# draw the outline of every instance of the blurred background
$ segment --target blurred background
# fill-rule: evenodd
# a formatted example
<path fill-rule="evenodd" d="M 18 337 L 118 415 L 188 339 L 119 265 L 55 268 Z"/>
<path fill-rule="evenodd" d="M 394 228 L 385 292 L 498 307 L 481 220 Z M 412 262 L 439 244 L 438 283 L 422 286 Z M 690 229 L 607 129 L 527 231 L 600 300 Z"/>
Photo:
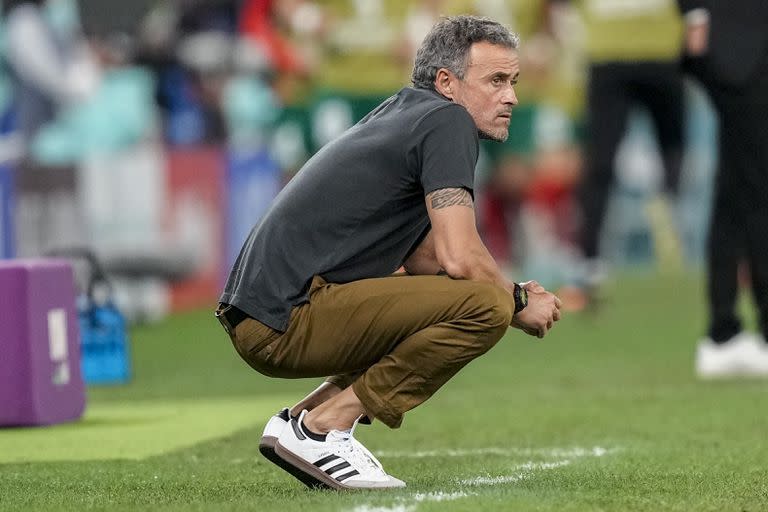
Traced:
<path fill-rule="evenodd" d="M 569 284 L 580 266 L 576 240 L 582 217 L 576 195 L 583 176 L 586 135 L 587 79 L 590 66 L 610 59 L 679 58 L 682 22 L 673 1 L 659 0 L 589 0 L 570 2 L 543 0 L 131 0 L 68 0 L 4 1 L 0 33 L 0 258 L 33 257 L 84 246 L 95 252 L 113 281 L 117 304 L 131 322 L 153 322 L 174 311 L 213 306 L 242 241 L 280 189 L 314 152 L 345 130 L 385 98 L 408 84 L 414 53 L 424 35 L 441 14 L 474 13 L 499 20 L 521 34 L 521 79 L 507 143 L 483 142 L 476 194 L 479 228 L 489 249 L 512 277 L 538 280 L 553 290 Z M 614 272 L 677 272 L 701 263 L 714 173 L 716 122 L 706 97 L 694 83 L 686 81 L 684 151 L 679 192 L 666 216 L 657 215 L 651 205 L 662 195 L 663 165 L 649 112 L 634 106 L 615 158 L 615 175 L 600 240 L 601 256 Z"/>

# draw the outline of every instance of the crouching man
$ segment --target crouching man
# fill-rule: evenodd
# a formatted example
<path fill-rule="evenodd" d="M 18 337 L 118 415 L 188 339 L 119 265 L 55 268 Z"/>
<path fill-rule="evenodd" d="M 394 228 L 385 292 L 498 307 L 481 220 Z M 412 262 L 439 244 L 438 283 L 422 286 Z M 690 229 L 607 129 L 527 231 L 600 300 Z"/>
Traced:
<path fill-rule="evenodd" d="M 437 22 L 418 51 L 412 75 L 413 86 L 402 89 L 310 159 L 280 194 L 246 241 L 230 275 L 216 313 L 241 357 L 260 374 L 280 378 L 327 377 L 327 381 L 291 409 L 286 408 L 268 422 L 259 448 L 265 456 L 309 486 L 343 489 L 404 487 L 405 483 L 387 474 L 375 457 L 352 436 L 358 422 L 376 418 L 392 428 L 399 427 L 406 412 L 427 400 L 466 364 L 490 350 L 511 325 L 532 336 L 543 337 L 560 317 L 560 300 L 535 282 L 515 284 L 506 279 L 477 234 L 473 197 L 474 175 L 480 137 L 500 141 L 507 139 L 511 113 L 517 102 L 514 87 L 519 76 L 518 38 L 502 25 L 488 19 L 458 15 Z M 407 274 L 392 274 L 403 265 Z"/>

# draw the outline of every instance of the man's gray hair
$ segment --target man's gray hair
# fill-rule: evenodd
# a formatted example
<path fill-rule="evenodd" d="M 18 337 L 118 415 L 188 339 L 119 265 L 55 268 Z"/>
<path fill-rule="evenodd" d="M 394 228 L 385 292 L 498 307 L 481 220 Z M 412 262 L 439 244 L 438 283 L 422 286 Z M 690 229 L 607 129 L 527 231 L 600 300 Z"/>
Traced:
<path fill-rule="evenodd" d="M 518 48 L 520 38 L 503 25 L 488 18 L 466 15 L 460 15 L 444 18 L 434 25 L 423 41 L 417 52 L 411 79 L 413 84 L 417 88 L 434 89 L 437 72 L 440 68 L 446 68 L 456 75 L 460 79 L 464 77 L 468 63 L 468 54 L 473 43 L 485 42 L 513 49 Z"/>

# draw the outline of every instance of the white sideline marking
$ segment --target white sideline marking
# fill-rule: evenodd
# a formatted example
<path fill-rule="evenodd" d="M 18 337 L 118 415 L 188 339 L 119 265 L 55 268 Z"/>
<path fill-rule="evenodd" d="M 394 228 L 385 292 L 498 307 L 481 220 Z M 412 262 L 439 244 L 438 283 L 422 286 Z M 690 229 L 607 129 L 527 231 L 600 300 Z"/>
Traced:
<path fill-rule="evenodd" d="M 474 495 L 476 493 L 469 493 L 462 491 L 449 493 L 445 493 L 441 491 L 436 492 L 422 493 L 416 493 L 410 498 L 417 502 L 430 501 L 434 501 L 438 502 L 445 501 L 450 501 Z"/>
<path fill-rule="evenodd" d="M 400 498 L 406 504 L 399 504 L 391 506 L 383 506 L 361 505 L 354 508 L 351 512 L 412 512 L 417 508 L 417 504 L 423 502 L 436 502 L 451 501 L 467 497 L 474 496 L 478 493 L 464 491 L 448 493 L 437 491 L 438 492 L 420 493 L 416 493 L 409 497 Z M 417 502 L 410 504 L 406 502 Z"/>
<path fill-rule="evenodd" d="M 572 464 L 571 459 L 583 457 L 600 457 L 619 450 L 596 446 L 591 448 L 576 447 L 572 448 L 538 449 L 504 448 L 485 448 L 470 450 L 440 450 L 416 452 L 381 452 L 376 455 L 383 457 L 405 457 L 416 458 L 450 456 L 494 455 L 505 456 L 525 454 L 544 456 L 559 459 L 545 462 L 528 461 L 512 467 L 513 474 L 496 476 L 479 476 L 474 478 L 458 480 L 457 484 L 469 486 L 490 486 L 514 483 L 530 478 L 537 472 L 560 468 Z M 350 512 L 414 512 L 422 502 L 437 502 L 450 501 L 478 495 L 471 491 L 446 492 L 438 491 L 426 493 L 416 493 L 407 497 L 402 497 L 397 500 L 403 502 L 390 506 L 376 506 L 369 504 L 359 505 Z"/>
<path fill-rule="evenodd" d="M 366 505 L 362 505 L 353 509 L 353 512 L 410 512 L 415 509 L 415 505 L 408 506 L 402 505 L 398 505 L 390 507 L 379 507 Z"/>
<path fill-rule="evenodd" d="M 382 451 L 376 452 L 376 457 L 389 458 L 419 458 L 442 457 L 462 457 L 482 455 L 509 456 L 539 456 L 553 458 L 601 457 L 616 451 L 618 449 L 597 446 L 589 448 L 582 447 L 560 448 L 510 448 L 494 447 L 471 449 L 460 449 L 456 450 L 446 449 L 422 451 Z"/>
<path fill-rule="evenodd" d="M 518 473 L 510 475 L 506 475 L 494 477 L 489 476 L 460 480 L 459 483 L 463 485 L 477 486 L 488 485 L 494 485 L 519 482 L 530 477 L 534 471 L 541 470 L 547 470 L 562 467 L 571 464 L 571 460 L 562 460 L 551 462 L 541 463 L 529 462 L 513 467 L 513 471 L 519 471 Z"/>

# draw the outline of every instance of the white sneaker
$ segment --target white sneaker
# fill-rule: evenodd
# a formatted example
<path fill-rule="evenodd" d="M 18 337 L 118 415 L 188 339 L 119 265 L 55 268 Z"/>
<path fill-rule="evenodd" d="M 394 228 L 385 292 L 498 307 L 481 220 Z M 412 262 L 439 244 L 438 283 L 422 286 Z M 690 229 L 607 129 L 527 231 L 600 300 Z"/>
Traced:
<path fill-rule="evenodd" d="M 280 435 L 290 419 L 290 412 L 288 408 L 284 408 L 268 420 L 263 432 L 259 447 L 260 451 L 265 457 L 274 462 L 273 458 L 276 457 L 274 453 L 274 447 Z"/>
<path fill-rule="evenodd" d="M 302 423 L 307 411 L 303 411 L 298 420 L 291 419 L 279 437 L 275 447 L 275 452 L 283 462 L 282 467 L 311 487 L 318 487 L 307 482 L 307 479 L 320 482 L 321 486 L 339 490 L 358 489 L 377 489 L 406 487 L 404 482 L 387 474 L 381 465 L 364 446 L 354 439 L 353 433 L 357 420 L 350 431 L 331 430 L 326 436 L 325 441 L 313 440 L 302 428 Z M 309 479 L 300 477 L 295 474 L 296 469 Z"/>
<path fill-rule="evenodd" d="M 710 338 L 706 338 L 699 342 L 696 355 L 696 371 L 699 378 L 708 379 L 749 376 L 759 376 L 768 377 L 768 347 L 761 337 L 752 333 L 740 332 L 729 340 L 719 344 L 713 342 Z"/>
<path fill-rule="evenodd" d="M 322 482 L 293 466 L 289 465 L 276 453 L 275 448 L 278 439 L 290 420 L 290 409 L 284 408 L 272 417 L 266 424 L 259 446 L 259 450 L 264 457 L 285 470 L 311 488 L 326 487 Z"/>

